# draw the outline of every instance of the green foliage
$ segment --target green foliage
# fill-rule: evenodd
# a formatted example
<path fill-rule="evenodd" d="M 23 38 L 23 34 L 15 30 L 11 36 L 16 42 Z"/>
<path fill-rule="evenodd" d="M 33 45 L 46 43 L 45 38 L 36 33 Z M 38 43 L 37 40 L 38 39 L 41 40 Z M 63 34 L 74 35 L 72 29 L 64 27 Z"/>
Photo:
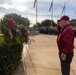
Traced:
<path fill-rule="evenodd" d="M 5 44 L 4 44 L 0 46 L 0 75 L 11 75 L 11 74 L 14 70 L 20 63 L 22 51 L 23 46 L 21 45 L 23 44 L 18 44 L 9 46 Z"/>
<path fill-rule="evenodd" d="M 35 23 L 34 27 L 37 27 L 35 26 L 40 27 L 41 27 L 41 23 L 37 22 L 37 26 Z"/>
<path fill-rule="evenodd" d="M 4 41 L 4 37 L 3 36 L 5 35 L 0 35 L 0 46 Z"/>
<path fill-rule="evenodd" d="M 18 25 L 17 23 L 16 27 L 20 29 L 25 27 L 24 26 L 23 24 Z"/>
<path fill-rule="evenodd" d="M 4 43 L 9 45 L 20 44 L 20 43 L 23 44 L 21 43 L 26 42 L 27 44 L 28 40 L 28 34 L 26 29 L 26 35 L 27 33 L 26 37 L 23 38 L 22 35 L 22 33 L 20 34 L 16 32 L 13 30 L 12 31 L 12 39 L 10 38 L 8 29 L 10 29 L 10 27 L 8 25 L 8 20 L 7 19 L 9 18 L 5 18 L 4 16 L 4 18 L 1 22 L 1 30 L 4 35 Z M 13 19 L 14 24 L 14 28 L 15 26 L 16 28 L 22 30 L 20 29 L 24 28 L 24 25 L 22 24 L 19 25 L 17 24 L 16 23 Z"/>
<path fill-rule="evenodd" d="M 70 22 L 70 26 L 71 25 L 74 27 L 76 27 L 76 19 L 72 19 Z"/>
<path fill-rule="evenodd" d="M 29 19 L 27 18 L 25 18 L 20 15 L 14 14 L 16 13 L 10 13 L 12 14 L 7 14 L 2 18 L 4 19 L 13 18 L 18 25 L 22 24 L 26 27 L 29 27 L 30 23 Z M 5 22 L 5 21 L 4 20 L 4 22 Z"/>
<path fill-rule="evenodd" d="M 41 26 L 51 26 L 51 20 L 47 19 L 41 22 Z M 56 26 L 56 24 L 53 20 L 52 22 L 53 26 Z"/>
<path fill-rule="evenodd" d="M 11 18 L 10 19 L 8 15 L 6 15 L 2 18 L 4 19 L 1 21 L 1 27 L 0 25 L 1 29 L 2 35 L 0 35 L 0 75 L 11 75 L 11 74 L 20 63 L 22 54 L 23 44 L 24 42 L 27 43 L 29 39 L 28 36 L 27 30 L 23 24 L 23 23 L 19 25 L 18 23 Z M 16 17 L 15 15 L 14 19 Z M 17 29 L 14 29 L 15 28 Z"/>

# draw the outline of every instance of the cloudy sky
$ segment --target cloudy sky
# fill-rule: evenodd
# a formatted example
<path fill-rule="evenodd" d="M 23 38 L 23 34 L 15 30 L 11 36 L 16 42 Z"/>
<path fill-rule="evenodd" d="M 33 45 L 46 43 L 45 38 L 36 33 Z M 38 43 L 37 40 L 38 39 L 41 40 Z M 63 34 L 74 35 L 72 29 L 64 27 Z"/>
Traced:
<path fill-rule="evenodd" d="M 5 15 L 3 14 L 10 13 L 16 13 L 23 16 L 24 17 L 28 17 L 31 22 L 32 23 L 36 23 L 36 8 L 33 8 L 34 2 L 34 0 L 0 0 L 0 18 L 1 18 Z M 76 12 L 76 0 L 53 0 L 53 13 L 54 11 L 53 15 L 54 13 L 53 18 L 53 19 L 56 23 L 56 20 L 60 18 L 63 14 L 61 14 L 65 1 L 66 3 L 66 9 L 65 14 L 69 16 L 70 16 L 71 19 L 75 18 L 74 19 L 76 18 L 75 10 Z M 52 0 L 38 0 L 38 22 L 42 22 L 40 21 L 47 19 L 51 19 L 51 12 L 49 12 L 50 5 L 52 1 Z"/>

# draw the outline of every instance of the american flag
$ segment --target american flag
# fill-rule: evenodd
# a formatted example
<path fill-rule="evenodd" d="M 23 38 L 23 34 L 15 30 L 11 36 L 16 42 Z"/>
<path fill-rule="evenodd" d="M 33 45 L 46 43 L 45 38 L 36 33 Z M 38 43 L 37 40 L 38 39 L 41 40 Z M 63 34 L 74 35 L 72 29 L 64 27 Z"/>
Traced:
<path fill-rule="evenodd" d="M 35 7 L 37 0 L 35 0 L 34 3 L 33 9 L 34 7 L 35 9 Z"/>
<path fill-rule="evenodd" d="M 52 0 L 49 10 L 50 13 L 52 6 L 53 8 L 53 1 Z"/>
<path fill-rule="evenodd" d="M 62 15 L 63 13 L 64 11 L 65 13 L 65 9 L 66 3 L 65 3 L 62 10 Z"/>

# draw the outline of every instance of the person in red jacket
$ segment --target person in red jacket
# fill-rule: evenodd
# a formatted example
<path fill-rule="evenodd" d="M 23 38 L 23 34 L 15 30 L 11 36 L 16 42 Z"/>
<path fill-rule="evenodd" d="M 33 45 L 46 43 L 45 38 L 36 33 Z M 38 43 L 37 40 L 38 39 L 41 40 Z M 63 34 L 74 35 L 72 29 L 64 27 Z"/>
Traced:
<path fill-rule="evenodd" d="M 61 29 L 59 30 L 60 32 L 57 38 L 57 43 L 59 51 L 59 55 L 61 64 L 61 69 L 62 75 L 70 75 L 70 65 L 72 61 L 72 59 L 74 55 L 74 49 L 73 51 L 74 47 L 74 33 L 72 28 L 69 24 L 69 17 L 67 16 L 62 16 L 59 21 L 60 21 L 59 25 Z"/>

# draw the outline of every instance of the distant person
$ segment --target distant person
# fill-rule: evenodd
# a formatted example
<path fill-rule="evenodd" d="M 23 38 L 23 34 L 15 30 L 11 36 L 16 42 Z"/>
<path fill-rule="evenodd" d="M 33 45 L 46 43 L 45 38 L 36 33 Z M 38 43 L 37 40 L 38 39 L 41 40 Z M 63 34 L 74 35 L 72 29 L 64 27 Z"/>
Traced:
<path fill-rule="evenodd" d="M 70 75 L 70 64 L 71 64 L 74 53 L 73 48 L 74 50 L 74 33 L 72 28 L 69 24 L 69 17 L 67 16 L 62 16 L 59 21 L 61 23 L 57 23 L 60 24 L 58 26 L 62 29 L 59 30 L 60 32 L 57 38 L 57 43 L 59 51 L 60 62 L 61 64 L 61 69 L 62 75 Z"/>

